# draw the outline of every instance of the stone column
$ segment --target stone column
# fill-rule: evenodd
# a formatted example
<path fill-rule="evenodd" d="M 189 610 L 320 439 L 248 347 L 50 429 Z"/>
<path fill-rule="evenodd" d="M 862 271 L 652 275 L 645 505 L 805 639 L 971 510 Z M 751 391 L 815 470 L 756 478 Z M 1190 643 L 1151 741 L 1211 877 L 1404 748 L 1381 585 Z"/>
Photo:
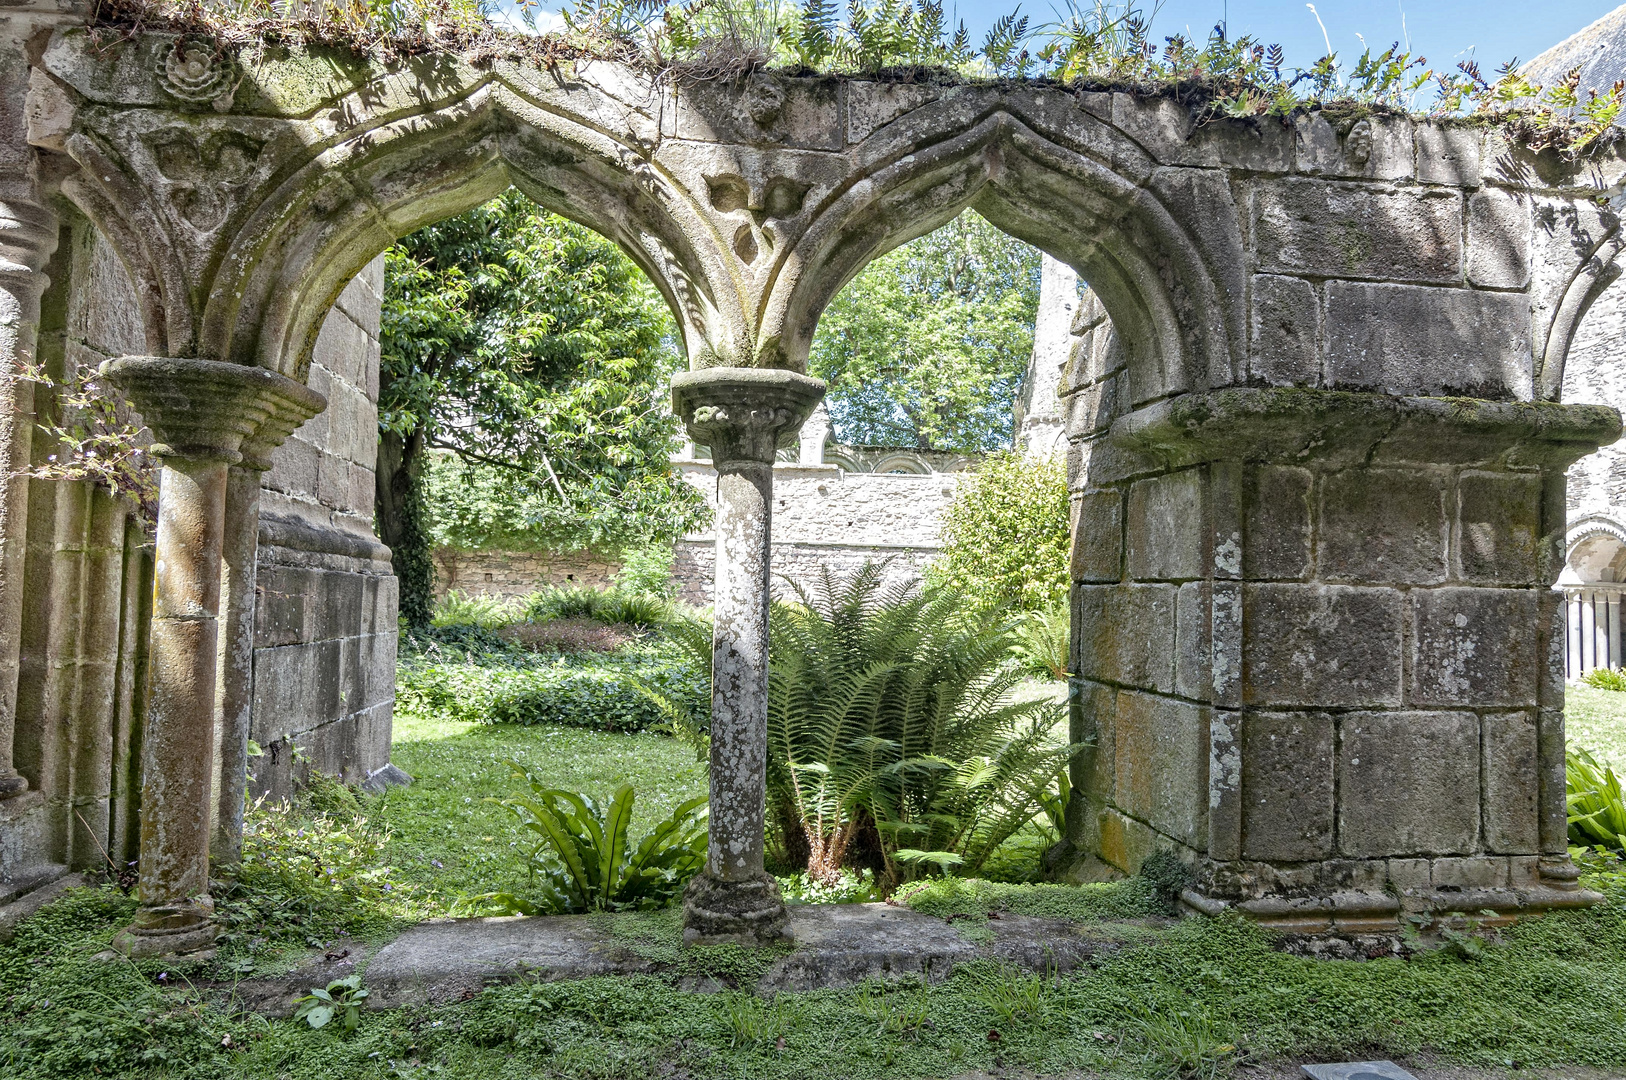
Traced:
<path fill-rule="evenodd" d="M 114 948 L 133 956 L 169 955 L 205 948 L 214 941 L 213 902 L 209 894 L 209 842 L 218 641 L 217 622 L 221 589 L 228 469 L 242 459 L 240 449 L 284 403 L 314 411 L 325 401 L 299 383 L 264 369 L 204 360 L 127 357 L 104 365 L 103 374 L 129 396 L 156 440 L 151 450 L 162 462 L 156 552 L 155 602 L 150 635 L 150 696 L 142 750 L 139 910 L 134 923 L 114 939 Z"/>
<path fill-rule="evenodd" d="M 789 939 L 788 915 L 776 883 L 763 867 L 767 738 L 768 632 L 772 467 L 777 446 L 793 444 L 804 421 L 824 395 L 821 381 L 776 369 L 715 368 L 678 374 L 673 380 L 673 405 L 695 442 L 709 446 L 718 476 L 710 777 L 710 826 L 707 866 L 685 891 L 685 943 L 767 944 Z"/>
<path fill-rule="evenodd" d="M 252 674 L 255 628 L 256 571 L 262 474 L 271 467 L 271 455 L 297 427 L 322 407 L 318 394 L 299 406 L 284 400 L 241 448 L 242 462 L 228 469 L 224 531 L 222 595 L 224 606 L 220 638 L 216 728 L 219 766 L 212 846 L 213 859 L 219 865 L 233 865 L 241 860 L 243 817 L 253 685 Z"/>
<path fill-rule="evenodd" d="M 57 218 L 43 207 L 20 199 L 0 198 L 0 800 L 26 792 L 29 784 L 16 770 L 13 755 L 23 603 L 23 575 L 27 528 L 28 484 L 33 423 L 33 382 L 20 376 L 23 367 L 33 362 L 40 301 L 48 282 L 42 270 L 57 244 Z"/>

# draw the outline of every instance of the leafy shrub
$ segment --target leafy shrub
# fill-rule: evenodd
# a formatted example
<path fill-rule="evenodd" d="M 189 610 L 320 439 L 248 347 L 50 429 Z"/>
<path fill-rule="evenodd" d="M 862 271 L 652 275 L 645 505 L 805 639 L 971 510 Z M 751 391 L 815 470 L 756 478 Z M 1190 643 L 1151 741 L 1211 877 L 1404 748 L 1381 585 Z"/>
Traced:
<path fill-rule="evenodd" d="M 1618 669 L 1604 668 L 1595 668 L 1584 675 L 1583 681 L 1596 689 L 1621 692 L 1626 692 L 1626 673 Z"/>
<path fill-rule="evenodd" d="M 472 626 L 488 629 L 496 629 L 516 621 L 521 617 L 520 604 L 513 599 L 483 595 L 470 595 L 457 590 L 452 590 L 436 603 L 431 622 L 435 627 Z"/>
<path fill-rule="evenodd" d="M 671 544 L 642 546 L 622 551 L 621 566 L 615 577 L 615 587 L 624 593 L 639 594 L 669 600 L 676 596 L 677 586 L 672 572 L 675 554 Z"/>
<path fill-rule="evenodd" d="M 346 978 L 329 982 L 326 987 L 312 988 L 310 994 L 298 999 L 298 1007 L 294 1016 L 295 1021 L 304 1020 L 312 1030 L 323 1028 L 336 1017 L 341 1018 L 343 1029 L 349 1032 L 358 1028 L 362 1004 L 371 993 L 361 986 L 362 976 L 357 974 Z"/>
<path fill-rule="evenodd" d="M 1067 679 L 1070 656 L 1070 614 L 1064 601 L 1040 611 L 1028 613 L 1015 623 L 1013 635 L 1013 652 L 1029 673 L 1043 679 L 1062 680 Z"/>
<path fill-rule="evenodd" d="M 527 781 L 531 792 L 501 800 L 538 839 L 530 855 L 531 871 L 542 878 L 542 888 L 551 909 L 558 912 L 659 908 L 669 905 L 703 866 L 707 849 L 706 798 L 698 797 L 684 802 L 632 848 L 628 835 L 635 799 L 634 787 L 623 783 L 606 806 L 582 794 L 552 788 L 516 763 L 515 775 Z M 513 897 L 501 895 L 487 898 L 526 912 L 527 905 Z"/>
<path fill-rule="evenodd" d="M 805 843 L 808 873 L 825 881 L 848 862 L 854 843 L 873 839 L 889 879 L 915 877 L 925 865 L 974 873 L 992 852 L 1040 811 L 1041 798 L 1073 748 L 1051 739 L 1066 710 L 1049 701 L 1010 702 L 1009 691 L 1023 676 L 1007 659 L 1012 640 L 1008 624 L 990 620 L 962 591 L 949 586 L 920 591 L 910 584 L 881 588 L 882 566 L 870 563 L 842 582 L 826 571 L 811 594 L 798 587 L 799 604 L 777 603 L 772 611 L 768 723 L 770 803 L 788 852 Z"/>
<path fill-rule="evenodd" d="M 674 701 L 709 696 L 709 676 L 651 650 L 624 650 L 613 655 L 567 655 L 549 661 L 530 653 L 497 666 L 470 659 L 400 665 L 397 678 L 397 708 L 404 713 L 442 716 L 463 722 L 570 725 L 604 731 L 639 731 L 664 721 L 663 710 L 638 687 L 655 686 Z"/>
<path fill-rule="evenodd" d="M 539 592 L 526 599 L 525 618 L 532 622 L 544 622 L 557 619 L 590 618 L 606 623 L 645 627 L 661 627 L 673 618 L 674 610 L 670 601 L 657 595 L 614 588 L 605 589 L 588 586 L 559 587 L 555 586 Z"/>
<path fill-rule="evenodd" d="M 1583 845 L 1599 845 L 1615 850 L 1626 851 L 1626 799 L 1620 781 L 1610 767 L 1600 764 L 1585 750 L 1576 747 L 1566 753 L 1567 804 L 1570 842 Z"/>
<path fill-rule="evenodd" d="M 1031 458 L 1014 451 L 990 456 L 962 483 L 942 519 L 943 551 L 934 565 L 934 578 L 989 606 L 1007 605 L 1026 611 L 1049 611 L 1066 604 L 1070 553 L 1069 501 L 1064 463 L 1060 460 Z"/>

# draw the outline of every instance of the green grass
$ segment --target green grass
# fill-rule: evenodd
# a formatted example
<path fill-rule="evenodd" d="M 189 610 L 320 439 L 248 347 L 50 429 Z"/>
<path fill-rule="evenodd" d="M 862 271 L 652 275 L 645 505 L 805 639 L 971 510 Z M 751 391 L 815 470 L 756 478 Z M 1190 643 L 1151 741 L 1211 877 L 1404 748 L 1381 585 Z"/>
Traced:
<path fill-rule="evenodd" d="M 385 852 L 404 882 L 416 885 L 446 904 L 460 896 L 497 891 L 524 892 L 528 880 L 522 832 L 511 810 L 484 800 L 525 789 L 523 782 L 513 777 L 508 762 L 513 761 L 540 772 L 559 787 L 607 797 L 619 783 L 632 782 L 637 794 L 632 831 L 635 840 L 683 801 L 706 792 L 705 772 L 690 749 L 670 738 L 652 734 L 608 734 L 573 727 L 489 725 L 403 715 L 396 718 L 392 761 L 414 777 L 414 784 L 391 789 L 369 807 L 370 816 L 392 832 Z"/>
<path fill-rule="evenodd" d="M 1565 716 L 1567 740 L 1570 745 L 1588 750 L 1602 763 L 1610 765 L 1618 772 L 1626 772 L 1626 692 L 1608 691 L 1573 682 L 1565 687 Z"/>

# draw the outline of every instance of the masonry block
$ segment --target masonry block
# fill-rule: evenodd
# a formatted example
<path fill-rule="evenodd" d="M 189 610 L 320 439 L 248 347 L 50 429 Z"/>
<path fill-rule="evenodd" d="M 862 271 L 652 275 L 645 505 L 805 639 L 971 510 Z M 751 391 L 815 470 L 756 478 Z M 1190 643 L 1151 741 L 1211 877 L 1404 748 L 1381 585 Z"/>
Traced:
<path fill-rule="evenodd" d="M 1088 492 L 1073 497 L 1072 503 L 1075 513 L 1074 526 L 1072 531 L 1071 578 L 1076 581 L 1118 581 L 1122 573 L 1122 495 L 1116 488 Z"/>
<path fill-rule="evenodd" d="M 1322 712 L 1265 713 L 1252 711 L 1244 717 L 1242 763 L 1243 857 L 1248 859 L 1296 861 L 1325 858 L 1333 853 L 1335 736 L 1335 720 Z"/>
<path fill-rule="evenodd" d="M 1458 479 L 1453 573 L 1460 579 L 1510 585 L 1537 584 L 1542 480 L 1539 474 L 1465 472 Z"/>
<path fill-rule="evenodd" d="M 1353 857 L 1460 854 L 1473 852 L 1478 845 L 1480 813 L 1478 716 L 1462 712 L 1355 712 L 1341 717 L 1338 759 L 1338 832 L 1340 852 Z"/>
<path fill-rule="evenodd" d="M 1074 586 L 1074 632 L 1079 651 L 1075 669 L 1085 678 L 1168 693 L 1173 689 L 1174 649 L 1174 622 L 1177 588 L 1172 585 L 1128 585 L 1112 586 L 1080 585 Z"/>
<path fill-rule="evenodd" d="M 1136 580 L 1176 580 L 1204 576 L 1209 532 L 1207 520 L 1204 475 L 1200 469 L 1188 469 L 1136 482 L 1129 489 L 1126 535 L 1129 577 Z"/>
<path fill-rule="evenodd" d="M 1246 480 L 1245 504 L 1246 540 L 1242 554 L 1243 577 L 1253 580 L 1302 579 L 1311 573 L 1311 525 L 1310 502 L 1313 476 L 1308 470 L 1285 466 L 1259 466 L 1249 470 Z"/>
<path fill-rule="evenodd" d="M 1481 180 L 1481 144 L 1484 136 L 1480 129 L 1437 125 L 1418 125 L 1415 129 L 1417 179 L 1422 182 L 1467 187 L 1479 187 Z"/>
<path fill-rule="evenodd" d="M 1125 376 L 1120 373 L 1074 391 L 1065 398 L 1066 420 L 1066 434 L 1071 439 L 1083 438 L 1103 432 L 1110 427 L 1113 420 L 1128 409 Z"/>
<path fill-rule="evenodd" d="M 1138 872 L 1142 862 L 1150 855 L 1160 850 L 1170 850 L 1174 848 L 1173 842 L 1143 823 L 1108 807 L 1101 816 L 1099 853 L 1102 860 L 1129 876 Z"/>
<path fill-rule="evenodd" d="M 1532 225 L 1532 201 L 1522 193 L 1496 188 L 1487 188 L 1473 194 L 1468 200 L 1467 251 L 1467 280 L 1474 285 L 1489 288 L 1523 288 L 1529 283 L 1531 272 L 1530 234 Z"/>
<path fill-rule="evenodd" d="M 1412 704 L 1461 707 L 1535 706 L 1539 678 L 1536 589 L 1450 588 L 1415 590 L 1410 595 L 1413 652 L 1409 699 Z"/>
<path fill-rule="evenodd" d="M 1407 117 L 1368 117 L 1360 119 L 1342 133 L 1320 113 L 1295 118 L 1294 131 L 1296 138 L 1295 171 L 1311 175 L 1389 180 L 1410 178 L 1414 173 L 1414 155 L 1413 122 Z"/>
<path fill-rule="evenodd" d="M 1356 468 L 1332 473 L 1323 478 L 1317 564 L 1321 579 L 1382 583 L 1433 584 L 1446 580 L 1446 553 L 1448 538 L 1444 474 L 1422 469 Z"/>
<path fill-rule="evenodd" d="M 1326 329 L 1327 385 L 1331 388 L 1399 394 L 1421 394 L 1475 397 L 1494 400 L 1530 400 L 1533 385 L 1529 299 L 1520 294 L 1332 281 L 1327 285 Z"/>
<path fill-rule="evenodd" d="M 1250 324 L 1250 375 L 1254 381 L 1273 386 L 1319 386 L 1322 380 L 1319 340 L 1320 303 L 1313 285 L 1300 278 L 1261 274 L 1252 277 L 1252 316 Z"/>
<path fill-rule="evenodd" d="M 1400 703 L 1402 595 L 1396 590 L 1308 584 L 1259 584 L 1244 586 L 1244 701 L 1251 705 L 1351 706 Z"/>
<path fill-rule="evenodd" d="M 1508 859 L 1501 857 L 1479 855 L 1467 857 L 1441 857 L 1433 860 L 1431 870 L 1433 888 L 1447 890 L 1504 888 L 1508 886 Z"/>
<path fill-rule="evenodd" d="M 1117 696 L 1114 803 L 1121 809 L 1190 847 L 1205 847 L 1208 775 L 1207 708 L 1161 696 L 1124 691 Z"/>
<path fill-rule="evenodd" d="M 301 495 L 314 498 L 318 489 L 322 453 L 316 446 L 296 433 L 272 454 L 272 466 L 262 482 L 266 488 L 292 495 Z"/>
<path fill-rule="evenodd" d="M 1524 712 L 1487 713 L 1482 719 L 1482 763 L 1484 794 L 1484 834 L 1486 847 L 1493 852 L 1534 855 L 1540 852 L 1538 808 L 1540 771 L 1536 720 L 1532 714 Z"/>
<path fill-rule="evenodd" d="M 1175 692 L 1182 696 L 1199 700 L 1210 700 L 1213 695 L 1211 680 L 1211 627 L 1210 584 L 1205 581 L 1191 581 L 1180 586 L 1176 606 Z"/>
<path fill-rule="evenodd" d="M 1255 192 L 1254 225 L 1259 265 L 1262 271 L 1330 277 L 1369 277 L 1400 281 L 1448 283 L 1461 279 L 1462 200 L 1460 194 L 1441 192 L 1435 197 L 1420 197 L 1416 190 L 1300 179 L 1261 184 Z"/>

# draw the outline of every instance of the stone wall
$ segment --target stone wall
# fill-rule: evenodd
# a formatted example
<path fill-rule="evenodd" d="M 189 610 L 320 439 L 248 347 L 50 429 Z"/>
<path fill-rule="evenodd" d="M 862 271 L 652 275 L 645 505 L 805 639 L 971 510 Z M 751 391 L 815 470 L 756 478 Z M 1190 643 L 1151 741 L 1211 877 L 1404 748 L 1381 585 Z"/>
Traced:
<path fill-rule="evenodd" d="M 523 552 L 492 550 L 466 551 L 440 547 L 434 552 L 436 596 L 441 597 L 454 590 L 467 594 L 515 598 L 526 596 L 548 586 L 580 586 L 603 587 L 611 584 L 621 564 L 613 557 L 592 551 L 548 552 Z"/>
<path fill-rule="evenodd" d="M 328 409 L 303 425 L 275 454 L 263 480 L 251 735 L 265 755 L 250 762 L 251 790 L 284 797 L 300 770 L 315 769 L 356 782 L 388 763 L 394 693 L 397 592 L 387 550 L 372 533 L 379 359 L 378 331 L 384 260 L 380 256 L 346 287 L 322 327 L 313 351 L 309 385 L 329 398 Z"/>

